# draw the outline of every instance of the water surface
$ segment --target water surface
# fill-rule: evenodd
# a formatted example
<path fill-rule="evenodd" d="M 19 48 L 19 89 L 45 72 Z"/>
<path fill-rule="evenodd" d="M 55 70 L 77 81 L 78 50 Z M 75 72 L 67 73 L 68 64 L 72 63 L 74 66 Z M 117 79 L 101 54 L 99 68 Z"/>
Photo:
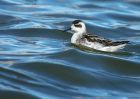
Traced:
<path fill-rule="evenodd" d="M 140 97 L 140 11 L 140 2 L 135 0 L 73 0 L 5 0 L 1 0 L 0 3 L 0 69 L 0 97 L 3 99 L 8 99 L 10 98 L 15 99 L 21 97 L 21 99 L 139 99 Z M 62 32 L 60 31 L 70 26 L 71 22 L 76 19 L 81 19 L 86 23 L 88 30 L 91 34 L 95 34 L 109 39 L 116 40 L 128 40 L 132 43 L 129 44 L 123 49 L 117 52 L 112 53 L 96 51 L 90 51 L 81 49 L 74 46 L 70 43 L 70 39 L 73 34 Z"/>

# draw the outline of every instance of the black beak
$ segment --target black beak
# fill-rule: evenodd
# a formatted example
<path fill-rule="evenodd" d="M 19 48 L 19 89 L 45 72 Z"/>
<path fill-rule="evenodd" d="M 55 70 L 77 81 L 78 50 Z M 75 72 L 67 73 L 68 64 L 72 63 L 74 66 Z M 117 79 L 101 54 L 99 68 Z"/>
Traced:
<path fill-rule="evenodd" d="M 71 30 L 71 28 L 67 28 L 69 29 L 63 30 L 63 32 L 67 32 L 67 31 Z"/>

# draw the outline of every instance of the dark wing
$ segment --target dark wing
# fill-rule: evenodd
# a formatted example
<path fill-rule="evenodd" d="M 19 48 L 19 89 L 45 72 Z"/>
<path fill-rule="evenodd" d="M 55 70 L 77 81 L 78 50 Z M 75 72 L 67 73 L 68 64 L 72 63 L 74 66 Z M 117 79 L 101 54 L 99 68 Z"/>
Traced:
<path fill-rule="evenodd" d="M 127 41 L 118 41 L 114 42 L 111 40 L 110 40 L 103 38 L 100 37 L 95 35 L 85 34 L 84 37 L 85 38 L 90 42 L 97 42 L 102 44 L 106 46 L 116 46 L 121 44 L 125 44 L 129 42 Z"/>
<path fill-rule="evenodd" d="M 113 42 L 113 46 L 115 46 L 123 44 L 128 44 L 130 42 L 128 41 L 115 41 L 117 42 Z"/>

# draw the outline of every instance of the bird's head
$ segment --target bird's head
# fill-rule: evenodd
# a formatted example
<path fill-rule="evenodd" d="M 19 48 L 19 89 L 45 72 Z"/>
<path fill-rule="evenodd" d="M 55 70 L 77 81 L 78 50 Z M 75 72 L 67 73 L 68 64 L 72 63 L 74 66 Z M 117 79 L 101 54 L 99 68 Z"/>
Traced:
<path fill-rule="evenodd" d="M 75 32 L 73 33 L 86 33 L 86 28 L 85 23 L 80 20 L 75 20 L 74 22 L 73 20 L 71 27 L 69 29 L 63 30 L 66 31 L 71 30 Z"/>

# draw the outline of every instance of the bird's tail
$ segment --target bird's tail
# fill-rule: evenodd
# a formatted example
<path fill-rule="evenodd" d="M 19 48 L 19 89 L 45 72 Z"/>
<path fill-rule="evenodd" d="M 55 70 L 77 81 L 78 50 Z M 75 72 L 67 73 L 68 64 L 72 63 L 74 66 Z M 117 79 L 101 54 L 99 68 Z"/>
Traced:
<path fill-rule="evenodd" d="M 117 41 L 113 43 L 116 45 L 127 44 L 131 42 L 128 41 Z"/>

